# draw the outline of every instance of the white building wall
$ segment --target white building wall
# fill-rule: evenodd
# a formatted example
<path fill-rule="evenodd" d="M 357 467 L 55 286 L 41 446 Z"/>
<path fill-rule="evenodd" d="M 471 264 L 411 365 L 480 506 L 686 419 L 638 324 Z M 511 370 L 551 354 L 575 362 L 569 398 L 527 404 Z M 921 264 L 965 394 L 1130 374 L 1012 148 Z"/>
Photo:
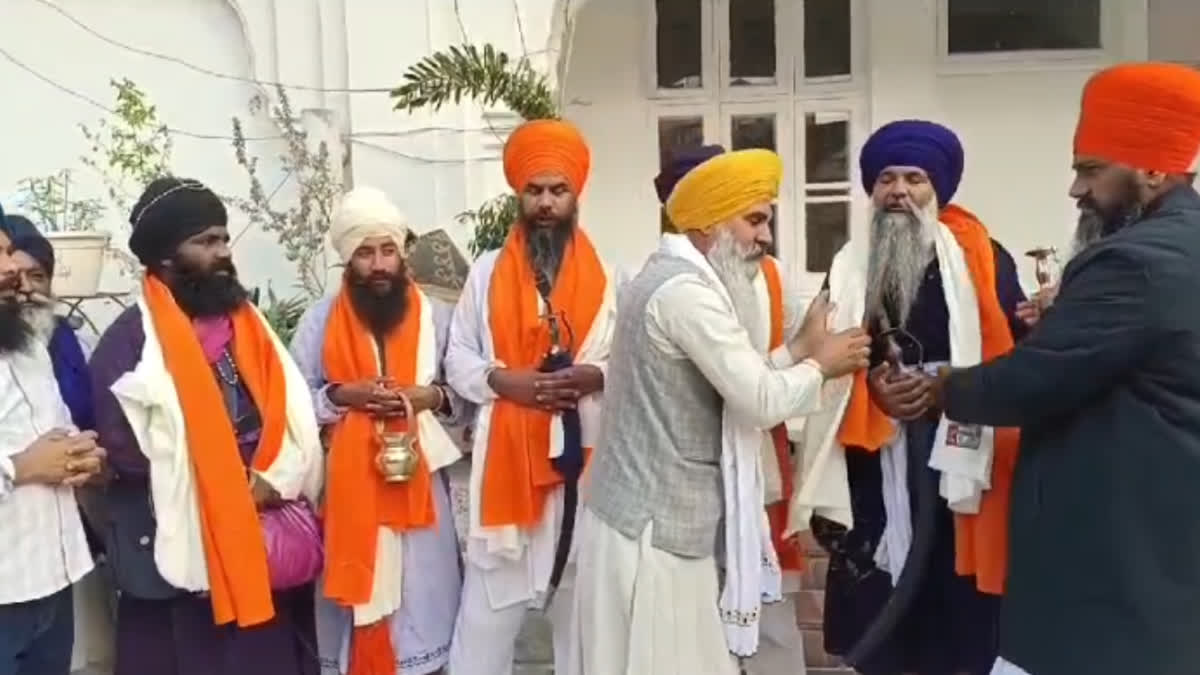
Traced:
<path fill-rule="evenodd" d="M 947 124 L 960 135 L 968 156 L 964 178 L 955 201 L 975 211 L 1017 259 L 1023 276 L 1032 278 L 1032 266 L 1021 254 L 1034 246 L 1053 245 L 1065 249 L 1074 227 L 1075 206 L 1066 193 L 1070 180 L 1071 142 L 1082 84 L 1095 69 L 1111 61 L 1146 58 L 1147 18 L 1145 0 L 1109 2 L 1105 39 L 1110 46 L 1103 60 L 1069 63 L 986 64 L 967 68 L 945 63 L 938 53 L 938 0 L 863 0 L 865 20 L 858 33 L 864 38 L 866 131 L 898 118 L 928 118 Z M 647 98 L 646 14 L 642 0 L 605 0 L 603 9 L 595 2 L 582 9 L 567 81 L 568 116 L 582 126 L 593 145 L 595 164 L 584 217 L 604 254 L 616 264 L 636 268 L 653 248 L 658 236 L 658 202 L 650 181 L 658 169 L 655 105 Z M 783 216 L 783 230 L 800 228 L 796 218 Z M 857 210 L 865 213 L 866 199 L 856 186 Z M 862 137 L 852 139 L 854 165 Z M 803 237 L 795 230 L 779 239 Z M 1163 5 L 1187 0 L 1155 0 Z M 861 216 L 851 230 L 860 232 Z M 815 285 L 820 275 L 808 275 Z"/>
<path fill-rule="evenodd" d="M 604 255 L 616 265 L 635 269 L 656 244 L 658 207 L 650 181 L 657 170 L 656 106 L 647 98 L 649 0 L 524 0 L 514 3 L 485 0 L 286 0 L 51 0 L 98 32 L 130 45 L 167 54 L 219 73 L 304 87 L 289 90 L 296 112 L 329 140 L 347 139 L 349 176 L 356 184 L 374 184 L 391 193 L 419 231 L 443 226 L 464 246 L 471 233 L 453 217 L 506 190 L 499 161 L 502 139 L 515 120 L 468 104 L 410 115 L 393 110 L 386 92 L 346 92 L 397 85 L 402 69 L 428 53 L 464 41 L 489 42 L 514 55 L 527 53 L 555 76 L 564 67 L 566 114 L 584 129 L 593 147 L 593 172 L 584 200 L 583 218 Z M 943 64 L 938 47 L 938 0 L 852 0 L 860 7 L 861 127 L 851 158 L 868 130 L 897 117 L 928 117 L 948 123 L 963 139 L 969 161 L 958 201 L 978 212 L 1000 240 L 1017 254 L 1036 244 L 1066 245 L 1075 211 L 1065 192 L 1069 180 L 1070 142 L 1081 84 L 1100 61 L 1052 65 L 1041 63 L 968 69 Z M 249 111 L 250 98 L 272 91 L 254 84 L 199 73 L 177 64 L 138 55 L 92 37 L 38 0 L 5 0 L 0 29 L 0 47 L 51 81 L 111 106 L 110 77 L 129 77 L 146 90 L 170 126 L 203 134 L 228 135 L 230 116 L 242 116 L 251 137 L 277 135 L 273 122 Z M 90 180 L 76 158 L 87 149 L 76 125 L 94 120 L 103 113 L 0 58 L 6 93 L 0 116 L 5 161 L 0 162 L 0 200 L 9 208 L 18 179 L 72 167 L 81 181 Z M 227 141 L 176 136 L 175 165 L 178 173 L 199 177 L 226 194 L 245 194 L 246 182 Z M 1147 53 L 1147 0 L 1108 0 L 1107 60 L 1144 58 Z M 271 235 L 249 230 L 239 240 L 235 254 L 248 283 L 287 289 L 293 274 Z M 1190 8 L 1189 0 L 1151 0 L 1159 35 L 1179 34 L 1180 16 Z M 278 182 L 278 141 L 252 142 L 268 185 Z M 802 240 L 795 214 L 783 211 L 781 241 Z M 1189 41 L 1176 36 L 1167 58 L 1186 59 Z M 111 213 L 106 223 L 124 241 L 123 214 Z M 861 232 L 866 201 L 858 196 L 854 227 Z M 245 227 L 245 217 L 232 213 L 235 232 Z M 278 196 L 283 204 L 291 194 L 286 186 Z M 98 196 L 98 183 L 84 184 Z"/>

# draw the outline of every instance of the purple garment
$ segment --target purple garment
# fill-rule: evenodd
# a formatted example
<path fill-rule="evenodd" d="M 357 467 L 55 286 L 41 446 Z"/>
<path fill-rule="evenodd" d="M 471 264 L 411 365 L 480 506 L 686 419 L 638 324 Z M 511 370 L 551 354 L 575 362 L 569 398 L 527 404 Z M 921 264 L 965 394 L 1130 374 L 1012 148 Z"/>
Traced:
<path fill-rule="evenodd" d="M 214 625 L 210 598 L 192 593 L 171 600 L 147 601 L 123 595 L 120 600 L 117 625 L 117 675 L 316 675 L 319 671 L 313 603 L 314 587 L 310 585 L 274 594 L 276 618 L 265 624 L 247 629 Z M 145 338 L 137 306 L 125 310 L 102 336 L 93 355 L 91 371 L 99 442 L 107 451 L 118 480 L 147 489 L 148 464 L 121 409 L 109 387 L 138 363 Z M 243 462 L 248 464 L 256 448 L 260 429 L 257 410 L 242 386 L 237 387 L 237 417 L 234 421 Z"/>
<path fill-rule="evenodd" d="M 192 323 L 208 363 L 215 364 L 220 358 L 233 337 L 232 321 L 227 315 L 222 317 L 193 319 Z"/>

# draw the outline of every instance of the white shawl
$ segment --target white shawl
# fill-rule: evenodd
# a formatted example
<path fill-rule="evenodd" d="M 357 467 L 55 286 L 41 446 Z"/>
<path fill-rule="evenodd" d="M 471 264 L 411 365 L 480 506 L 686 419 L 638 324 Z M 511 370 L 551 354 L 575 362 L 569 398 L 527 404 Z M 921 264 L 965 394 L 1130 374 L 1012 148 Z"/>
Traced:
<path fill-rule="evenodd" d="M 353 606 L 353 622 L 355 626 L 370 625 L 388 616 L 401 608 L 404 573 L 403 558 L 404 533 L 382 525 L 378 528 L 375 572 L 370 599 L 366 604 Z M 461 456 L 461 451 L 432 411 L 427 410 L 416 414 L 418 440 L 429 471 L 435 472 L 456 462 Z M 415 383 L 424 387 L 432 384 L 437 376 L 438 364 L 437 337 L 432 308 L 428 297 L 418 289 L 419 301 L 417 308 L 420 314 L 418 351 L 416 357 Z M 380 354 L 376 350 L 377 368 Z"/>
<path fill-rule="evenodd" d="M 787 531 L 788 536 L 807 529 L 812 515 L 820 515 L 852 529 L 853 521 L 844 449 L 836 438 L 852 389 L 853 377 L 845 376 L 825 383 L 822 389 L 822 410 L 808 419 L 791 439 L 799 445 L 803 460 L 797 467 L 796 490 L 790 503 Z M 954 510 L 965 513 L 976 512 L 981 492 L 990 486 L 990 471 L 993 448 L 991 429 L 953 423 L 943 417 L 939 425 L 930 462 L 931 467 L 941 472 L 940 491 Z M 976 293 L 961 249 L 949 228 L 939 223 L 935 235 L 935 245 L 949 314 L 951 363 L 955 368 L 978 364 L 981 358 L 981 337 Z M 836 304 L 830 330 L 837 331 L 861 325 L 864 317 L 869 254 L 867 241 L 852 238 L 835 256 L 829 276 L 831 301 Z"/>
<path fill-rule="evenodd" d="M 770 536 L 770 530 L 764 506 L 764 481 L 762 467 L 763 430 L 738 418 L 726 405 L 722 414 L 722 438 L 721 467 L 725 512 L 725 581 L 719 603 L 728 648 L 735 656 L 750 657 L 757 651 L 760 634 L 759 623 L 762 603 L 781 601 L 782 574 Z M 660 252 L 690 261 L 705 273 L 728 305 L 730 313 L 736 315 L 732 298 L 708 261 L 684 235 L 663 235 Z"/>
<path fill-rule="evenodd" d="M 194 478 L 189 455 L 184 417 L 173 378 L 166 368 L 162 350 L 147 303 L 139 297 L 138 304 L 145 338 L 140 360 L 134 369 L 122 375 L 111 387 L 150 466 L 150 490 L 157 523 L 154 553 L 156 565 L 163 578 L 173 586 L 192 592 L 209 591 L 209 580 Z M 268 325 L 267 332 L 284 371 L 285 379 L 287 422 L 280 452 L 269 468 L 259 474 L 286 500 L 307 497 L 314 505 L 319 496 L 323 479 L 323 453 L 310 393 L 304 379 L 285 348 Z M 255 308 L 257 319 L 267 323 Z"/>

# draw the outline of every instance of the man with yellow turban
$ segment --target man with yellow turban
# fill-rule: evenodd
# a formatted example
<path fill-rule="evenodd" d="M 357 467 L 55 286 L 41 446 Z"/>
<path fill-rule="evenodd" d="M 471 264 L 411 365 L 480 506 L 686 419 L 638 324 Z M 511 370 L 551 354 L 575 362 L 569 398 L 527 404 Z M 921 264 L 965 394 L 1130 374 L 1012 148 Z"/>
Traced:
<path fill-rule="evenodd" d="M 473 437 L 464 587 L 450 655 L 450 671 L 457 675 L 506 675 L 511 672 L 515 642 L 529 607 L 546 608 L 554 631 L 556 670 L 561 673 L 574 567 L 572 553 L 578 481 L 595 438 L 616 307 L 613 279 L 578 220 L 578 200 L 589 176 L 590 151 L 579 130 L 565 121 L 541 120 L 524 123 L 508 139 L 503 154 L 505 177 L 520 201 L 519 217 L 501 250 L 483 254 L 473 263 L 455 313 L 445 365 L 449 383 L 465 398 L 480 406 Z"/>
<path fill-rule="evenodd" d="M 448 425 L 460 418 L 465 403 L 439 382 L 439 365 L 447 340 L 452 307 L 428 298 L 408 276 L 405 244 L 409 230 L 402 214 L 381 190 L 359 186 L 345 195 L 333 216 L 329 236 L 346 268 L 337 294 L 320 299 L 301 318 L 291 344 L 292 353 L 312 391 L 317 418 L 328 434 L 329 448 L 324 510 L 326 564 L 322 592 L 317 602 L 319 645 L 323 662 L 337 664 L 340 672 L 355 675 L 423 675 L 440 671 L 446 663 L 459 597 L 458 549 L 444 469 L 461 455 L 435 416 Z M 402 482 L 388 482 L 375 461 L 381 449 L 380 431 L 414 432 L 419 459 L 410 478 Z M 406 400 L 415 418 L 407 418 Z"/>
<path fill-rule="evenodd" d="M 941 373 L 933 389 L 950 419 L 980 424 L 1020 426 L 1022 433 L 1009 514 L 1011 558 L 1000 622 L 1000 660 L 992 672 L 1004 675 L 1111 675 L 1133 672 L 1155 675 L 1196 672 L 1200 659 L 1200 519 L 1200 388 L 1200 315 L 1194 306 L 1200 287 L 1200 196 L 1192 186 L 1200 155 L 1200 72 L 1181 65 L 1135 62 L 1098 71 L 1085 85 L 1074 145 L 1075 179 L 1070 190 L 1084 218 L 1099 218 L 1106 235 L 1079 252 L 1065 268 L 1057 298 L 1026 339 L 1007 355 L 975 367 Z"/>
<path fill-rule="evenodd" d="M 720 153 L 685 174 L 667 200 L 668 217 L 681 234 L 663 234 L 661 247 L 623 290 L 609 373 L 603 438 L 590 471 L 585 511 L 581 514 L 581 540 L 569 675 L 723 675 L 739 673 L 739 658 L 751 657 L 758 649 L 761 602 L 781 600 L 781 574 L 765 512 L 760 462 L 765 430 L 819 407 L 822 382 L 866 365 L 867 339 L 859 328 L 831 336 L 824 327 L 830 307 L 821 297 L 810 310 L 798 335 L 768 359 L 757 349 L 746 328 L 760 325 L 753 281 L 771 239 L 770 224 L 782 172 L 780 157 L 766 149 Z"/>

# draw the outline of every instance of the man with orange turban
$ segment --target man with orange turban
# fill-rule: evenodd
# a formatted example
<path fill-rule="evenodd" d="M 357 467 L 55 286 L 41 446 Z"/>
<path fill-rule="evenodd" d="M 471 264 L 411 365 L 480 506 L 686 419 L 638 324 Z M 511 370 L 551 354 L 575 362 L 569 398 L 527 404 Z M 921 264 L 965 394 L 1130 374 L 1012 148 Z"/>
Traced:
<path fill-rule="evenodd" d="M 506 675 L 511 672 L 516 640 L 528 608 L 546 607 L 554 632 L 556 670 L 561 674 L 574 565 L 571 555 L 579 475 L 595 438 L 616 307 L 613 278 L 578 221 L 578 201 L 588 178 L 591 152 L 578 129 L 563 120 L 528 121 L 512 133 L 503 152 L 505 177 L 519 199 L 519 216 L 501 250 L 484 253 L 473 264 L 455 312 L 445 364 L 448 382 L 460 395 L 480 406 L 473 439 L 464 587 L 451 648 L 449 670 L 456 675 Z"/>
<path fill-rule="evenodd" d="M 581 536 L 571 655 L 566 675 L 737 675 L 740 660 L 758 652 L 762 601 L 781 601 L 782 577 L 765 512 L 761 465 L 764 431 L 819 407 L 822 382 L 865 366 L 867 339 L 859 328 L 832 336 L 824 328 L 830 306 L 820 299 L 809 312 L 798 334 L 767 358 L 749 334 L 761 325 L 754 281 L 771 238 L 772 203 L 778 194 L 783 162 L 767 149 L 720 153 L 684 174 L 665 204 L 671 222 L 681 234 L 664 234 L 658 251 L 623 289 L 614 341 L 602 442 L 590 471 L 586 508 L 581 514 Z"/>
<path fill-rule="evenodd" d="M 1200 285 L 1200 197 L 1192 186 L 1200 148 L 1200 72 L 1180 65 L 1141 63 L 1118 65 L 1096 73 L 1085 85 L 1074 143 L 1075 179 L 1070 191 L 1085 218 L 1098 218 L 1106 235 L 1080 252 L 1065 268 L 1058 297 L 1027 338 L 1006 356 L 975 367 L 941 373 L 933 389 L 950 418 L 964 422 L 1022 427 L 1022 440 L 1011 496 L 1011 561 L 1001 615 L 999 660 L 993 672 L 1005 675 L 1111 675 L 1133 672 L 1155 675 L 1196 672 L 1200 659 L 1200 519 L 1200 346 L 1200 314 L 1194 308 Z"/>

